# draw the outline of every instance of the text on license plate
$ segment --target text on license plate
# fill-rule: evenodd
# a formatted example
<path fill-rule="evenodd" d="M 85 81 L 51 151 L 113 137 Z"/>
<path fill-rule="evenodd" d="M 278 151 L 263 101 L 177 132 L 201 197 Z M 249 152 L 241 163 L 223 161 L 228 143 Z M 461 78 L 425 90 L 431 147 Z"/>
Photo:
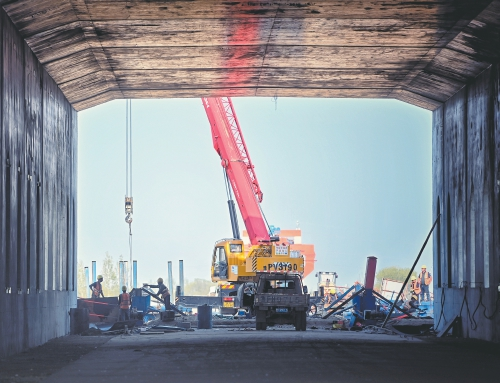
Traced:
<path fill-rule="evenodd" d="M 230 308 L 234 307 L 234 302 L 223 302 L 223 307 L 232 307 Z"/>
<path fill-rule="evenodd" d="M 288 312 L 288 308 L 278 308 L 280 307 L 276 308 L 276 312 L 279 313 L 286 313 Z"/>

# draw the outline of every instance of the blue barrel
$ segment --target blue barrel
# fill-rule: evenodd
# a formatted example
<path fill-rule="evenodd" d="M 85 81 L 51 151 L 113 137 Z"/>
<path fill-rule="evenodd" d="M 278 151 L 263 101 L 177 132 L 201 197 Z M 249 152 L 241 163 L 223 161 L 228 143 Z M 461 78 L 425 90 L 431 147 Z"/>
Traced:
<path fill-rule="evenodd" d="M 199 306 L 197 307 L 198 311 L 198 329 L 212 329 L 212 307 L 207 305 L 202 305 L 204 306 Z"/>

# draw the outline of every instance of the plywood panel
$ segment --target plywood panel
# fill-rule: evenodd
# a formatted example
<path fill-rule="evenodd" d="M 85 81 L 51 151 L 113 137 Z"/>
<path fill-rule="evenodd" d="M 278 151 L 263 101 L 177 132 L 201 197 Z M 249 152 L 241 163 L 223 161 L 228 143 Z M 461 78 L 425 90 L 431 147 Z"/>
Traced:
<path fill-rule="evenodd" d="M 61 204 L 51 199 L 56 193 L 45 192 L 51 188 L 57 189 L 59 195 L 66 193 L 74 194 L 77 190 L 69 185 L 68 157 L 73 155 L 76 144 L 74 140 L 70 143 L 56 131 L 63 125 L 69 132 L 76 128 L 75 111 L 64 97 L 54 81 L 45 72 L 33 53 L 22 39 L 4 11 L 0 8 L 1 42 L 0 66 L 2 70 L 0 113 L 0 159 L 2 164 L 0 172 L 0 205 L 1 255 L 0 322 L 9 325 L 0 327 L 0 357 L 38 345 L 54 337 L 65 335 L 68 329 L 68 309 L 76 297 L 60 291 L 49 295 L 46 289 L 61 288 L 65 278 L 64 262 L 69 258 L 67 254 L 62 254 L 60 226 L 58 222 L 61 218 Z M 60 119 L 54 124 L 45 124 L 45 117 L 56 116 L 58 106 L 74 116 L 71 123 L 62 124 Z M 50 247 L 45 248 L 45 241 L 39 237 L 42 232 L 51 240 Z M 51 101 L 57 92 L 59 99 L 55 102 Z M 69 257 L 74 259 L 77 255 L 74 250 Z M 38 200 L 43 207 L 37 208 Z"/>
<path fill-rule="evenodd" d="M 426 97 L 403 89 L 397 89 L 392 92 L 390 96 L 399 100 L 422 108 L 433 111 L 440 107 L 443 104 L 440 102 Z"/>
<path fill-rule="evenodd" d="M 48 63 L 45 66 L 46 70 L 50 73 L 54 80 L 61 85 L 68 81 L 100 71 L 101 69 L 98 64 L 93 53 L 90 49 L 85 50 Z"/>
<path fill-rule="evenodd" d="M 426 71 L 422 71 L 420 75 L 415 78 L 406 89 L 436 101 L 443 102 L 447 100 L 462 88 L 464 85 L 463 83 L 455 80 L 430 73 Z"/>
<path fill-rule="evenodd" d="M 25 0 L 23 1 L 7 1 L 4 8 L 15 22 L 19 32 L 25 36 L 30 36 L 39 32 L 54 28 L 55 27 L 72 22 L 77 21 L 75 13 L 70 0 L 37 0 L 35 8 L 32 0 Z"/>
<path fill-rule="evenodd" d="M 353 88 L 354 79 L 360 88 L 381 88 L 394 86 L 402 75 L 395 71 L 357 71 L 327 70 L 316 69 L 312 70 L 266 68 L 262 70 L 249 68 L 228 71 L 224 70 L 203 70 L 199 71 L 193 70 L 167 70 L 131 71 L 114 71 L 121 89 L 157 89 L 196 88 L 227 87 L 231 88 L 250 87 L 255 83 L 260 87 L 277 87 L 281 84 L 287 83 L 289 88 L 303 89 L 310 88 Z"/>
<path fill-rule="evenodd" d="M 79 22 L 72 22 L 55 28 L 42 31 L 35 35 L 29 36 L 26 37 L 26 41 L 41 63 L 44 64 L 63 57 L 83 51 L 90 48 L 89 44 L 85 38 L 83 29 Z"/>
<path fill-rule="evenodd" d="M 304 68 L 355 69 L 365 70 L 369 72 L 374 68 L 393 70 L 399 70 L 403 77 L 406 72 L 414 67 L 428 51 L 428 49 L 399 47 L 351 47 L 299 46 L 271 46 L 267 48 L 263 66 L 275 67 Z"/>
<path fill-rule="evenodd" d="M 445 33 L 444 29 L 431 28 L 426 25 L 416 25 L 412 23 L 406 23 L 396 19 L 386 20 L 354 20 L 318 19 L 241 19 L 224 19 L 150 20 L 146 22 L 135 20 L 107 21 L 93 21 L 96 32 L 104 48 L 115 47 L 187 46 L 238 45 L 259 45 L 264 44 L 277 45 L 360 46 L 379 46 L 382 41 L 385 46 L 418 47 L 432 47 L 440 38 Z"/>
<path fill-rule="evenodd" d="M 403 73 L 413 68 L 428 51 L 427 49 L 366 47 L 367 48 L 335 47 L 285 46 L 266 46 L 214 46 L 212 47 L 171 47 L 137 48 L 108 48 L 104 50 L 110 64 L 113 68 L 128 69 L 152 69 L 225 68 L 257 67 L 294 68 L 365 69 L 369 71 L 374 68 L 398 70 Z M 81 60 L 77 54 L 64 59 L 69 66 Z M 53 63 L 62 69 L 65 65 Z"/>
<path fill-rule="evenodd" d="M 40 179 L 42 168 L 41 146 L 42 110 L 42 67 L 34 55 L 26 45 L 24 51 L 24 66 L 25 102 L 24 107 L 26 138 L 26 178 L 27 211 L 28 209 L 26 226 L 27 234 L 27 284 L 30 294 L 36 294 L 37 284 L 37 277 L 39 264 L 37 254 L 38 229 L 37 214 L 37 183 Z"/>
<path fill-rule="evenodd" d="M 0 2 L 32 49 L 70 101 L 80 108 L 89 100 L 96 100 L 106 93 L 123 97 L 122 90 L 130 94 L 133 86 L 143 96 L 150 83 L 156 95 L 163 81 L 167 91 L 178 84 L 183 95 L 187 86 L 192 87 L 192 96 L 203 92 L 206 87 L 217 88 L 226 86 L 228 91 L 264 87 L 287 89 L 287 94 L 302 94 L 308 83 L 312 94 L 317 94 L 318 77 L 333 88 L 365 89 L 364 97 L 376 97 L 380 89 L 393 88 L 392 96 L 431 108 L 433 100 L 441 103 L 463 86 L 464 81 L 475 76 L 498 56 L 490 40 L 484 38 L 485 26 L 498 25 L 497 6 L 486 0 L 463 3 L 450 0 L 403 2 L 392 0 L 329 0 L 313 2 L 242 2 L 206 1 L 44 0 L 37 1 L 19 0 Z M 381 69 L 379 76 L 371 79 L 350 72 L 341 76 L 320 75 L 314 71 L 296 73 L 296 68 L 363 70 L 370 76 L 372 69 Z M 167 75 L 163 80 L 146 70 L 171 70 L 200 69 L 195 78 Z M 267 72 L 249 71 L 249 68 L 267 68 L 285 68 L 274 79 L 267 78 Z M 300 86 L 297 75 L 304 81 L 295 93 L 289 89 Z M 392 69 L 400 72 L 397 76 L 391 74 Z M 404 90 L 405 96 L 394 92 Z M 432 100 L 429 105 L 422 97 Z M 218 69 L 219 74 L 208 73 Z M 185 70 L 187 76 L 194 74 Z M 449 44 L 448 49 L 440 53 Z"/>
<path fill-rule="evenodd" d="M 328 0 L 311 2 L 301 1 L 297 2 L 273 1 L 235 1 L 231 2 L 219 1 L 170 1 L 166 3 L 160 0 L 153 0 L 132 2 L 123 0 L 72 0 L 73 5 L 78 9 L 80 14 L 87 15 L 94 19 L 132 19 L 137 18 L 146 20 L 168 18 L 209 18 L 221 15 L 227 17 L 238 15 L 242 16 L 267 18 L 282 15 L 290 17 L 325 18 L 365 18 L 369 19 L 378 18 L 394 18 L 423 20 L 434 19 L 440 22 L 445 23 L 462 16 L 468 10 L 451 1 L 402 2 L 395 0 L 355 0 L 347 2 L 342 0 Z M 476 1 L 477 8 L 484 7 L 488 2 L 484 0 Z"/>
<path fill-rule="evenodd" d="M 22 255 L 24 249 L 23 242 L 24 233 L 22 229 L 23 213 L 21 192 L 23 185 L 22 175 L 25 167 L 23 130 L 24 132 L 24 116 L 23 109 L 24 103 L 23 74 L 23 41 L 15 32 L 14 26 L 3 15 L 2 19 L 3 43 L 2 114 L 2 123 L 4 131 L 4 146 L 5 154 L 9 162 L 5 186 L 6 198 L 6 234 L 7 286 L 11 288 L 11 293 L 17 294 L 18 288 L 22 290 L 22 273 L 24 269 L 24 263 Z"/>
<path fill-rule="evenodd" d="M 0 254 L 6 254 L 6 236 L 7 232 L 6 221 L 6 195 L 5 191 L 6 187 L 6 166 L 0 166 Z M 3 108 L 0 108 L 0 163 L 5 164 L 7 163 L 6 147 L 6 139 L 8 135 L 7 131 L 4 127 L 3 120 Z M 0 291 L 4 290 L 8 286 L 7 273 L 7 267 L 6 256 L 0 257 Z M 3 27 L 6 17 L 4 14 L 0 14 L 0 45 L 3 49 L 0 49 L 0 72 L 3 78 L 3 63 L 4 59 L 3 42 Z M 0 300 L 0 311 L 5 311 L 5 303 Z M 0 346 L 0 351 L 4 349 Z M 2 90 L 2 96 L 3 94 L 3 88 Z"/>

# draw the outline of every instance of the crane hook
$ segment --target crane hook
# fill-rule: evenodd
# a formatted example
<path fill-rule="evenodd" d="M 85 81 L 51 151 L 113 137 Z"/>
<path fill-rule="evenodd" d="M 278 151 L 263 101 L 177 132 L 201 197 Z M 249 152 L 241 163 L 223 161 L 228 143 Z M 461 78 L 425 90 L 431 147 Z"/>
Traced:
<path fill-rule="evenodd" d="M 133 220 L 132 216 L 133 215 L 129 213 L 129 214 L 126 215 L 125 220 L 126 223 L 131 224 Z"/>
<path fill-rule="evenodd" d="M 131 197 L 125 197 L 125 214 L 126 212 L 125 222 L 129 224 L 129 225 L 132 223 L 133 219 L 132 217 L 133 213 L 133 198 Z"/>

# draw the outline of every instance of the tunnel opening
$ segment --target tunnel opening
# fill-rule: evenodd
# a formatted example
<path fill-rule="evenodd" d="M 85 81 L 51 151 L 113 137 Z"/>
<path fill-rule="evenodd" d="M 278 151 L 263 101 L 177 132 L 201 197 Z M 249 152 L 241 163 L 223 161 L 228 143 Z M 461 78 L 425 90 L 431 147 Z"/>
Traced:
<path fill-rule="evenodd" d="M 76 113 L 117 98 L 149 98 L 192 97 L 229 90 L 232 96 L 287 97 L 362 97 L 396 99 L 434 111 L 455 134 L 437 150 L 436 163 L 456 159 L 438 151 L 454 151 L 462 137 L 456 115 L 476 120 L 470 124 L 478 129 L 470 141 L 485 152 L 489 145 L 488 126 L 480 119 L 485 110 L 483 101 L 489 78 L 477 78 L 493 62 L 498 73 L 498 51 L 491 49 L 492 39 L 488 34 L 497 30 L 497 2 L 483 1 L 457 8 L 453 1 L 437 2 L 415 2 L 404 7 L 359 7 L 359 2 L 332 8 L 308 3 L 303 7 L 250 3 L 240 13 L 235 3 L 218 8 L 198 10 L 194 7 L 161 7 L 161 17 L 156 16 L 157 4 L 143 0 L 140 7 L 127 5 L 127 18 L 114 2 L 89 2 L 88 7 L 68 7 L 68 2 L 51 1 L 40 4 L 23 0 L 6 2 L 1 8 L 3 89 L 2 163 L 11 155 L 22 168 L 16 179 L 16 166 L 1 173 L 6 176 L 4 203 L 5 277 L 2 282 L 8 291 L 29 287 L 34 273 L 36 289 L 57 290 L 46 294 L 52 296 L 76 286 L 77 213 L 65 206 L 63 196 L 76 197 L 76 179 L 66 183 L 57 182 L 77 169 L 62 163 L 76 154 L 76 137 L 58 146 L 63 137 L 76 129 Z M 473 212 L 470 236 L 461 244 L 462 216 L 468 216 L 454 190 L 461 177 L 460 162 L 438 170 L 435 181 L 444 205 L 436 208 L 444 216 L 437 229 L 437 287 L 461 285 L 469 265 L 472 281 L 484 279 L 485 287 L 499 278 L 492 253 L 498 246 L 498 234 L 487 217 L 488 210 L 496 205 L 493 199 L 483 205 L 483 185 L 478 184 L 477 213 Z M 357 177 L 349 184 L 327 186 L 332 193 L 317 194 L 313 199 L 323 203 L 314 210 L 329 217 L 344 217 L 343 225 L 358 235 L 353 237 L 324 218 L 301 220 L 315 236 L 327 226 L 329 244 L 321 250 L 344 262 L 335 240 L 345 237 L 357 246 L 362 235 L 386 228 L 394 221 L 404 225 L 398 214 L 382 213 L 368 200 L 385 191 L 369 189 L 369 185 L 376 177 L 372 165 L 398 148 L 387 146 L 385 153 L 376 153 L 358 167 L 352 157 L 343 162 Z M 311 145 L 311 131 L 326 143 L 330 140 L 317 128 L 319 119 L 313 113 L 297 108 L 310 119 L 300 134 L 300 144 L 278 155 L 276 149 L 290 132 L 282 129 L 279 139 L 269 140 L 270 133 L 278 127 L 272 126 L 255 141 L 274 153 L 274 157 L 261 162 L 273 170 L 267 180 L 283 183 L 283 192 L 267 195 L 273 203 L 281 198 L 286 206 L 275 215 L 296 223 L 290 212 L 307 192 L 303 186 L 315 191 L 327 185 L 331 176 L 316 163 L 328 163 L 333 170 L 345 148 L 315 149 L 312 155 L 303 150 Z M 175 180 L 163 187 L 163 196 L 155 199 L 155 210 L 164 212 L 160 226 L 168 233 L 180 233 L 178 241 L 194 247 L 193 234 L 204 234 L 214 228 L 216 209 L 199 219 L 171 214 L 165 207 L 168 201 L 186 207 L 201 198 L 192 190 L 210 191 L 214 186 L 202 181 L 209 173 L 200 170 L 200 164 L 190 164 L 185 174 L 202 174 L 195 183 L 191 178 L 185 187 Z M 26 162 L 23 157 L 22 129 L 36 120 L 34 141 L 39 141 L 35 173 L 41 176 L 36 193 L 36 221 L 34 191 L 25 193 Z M 148 178 L 174 179 L 172 170 L 190 162 L 186 155 L 172 159 L 173 168 L 166 168 L 164 158 L 153 159 L 156 173 Z M 317 161 L 304 170 L 284 165 L 290 152 L 305 163 L 314 155 Z M 348 201 L 342 188 L 349 189 L 357 200 L 346 214 L 334 201 Z M 372 112 L 361 107 L 348 123 L 335 116 L 335 124 L 347 124 Z M 374 212 L 375 219 L 352 220 L 352 211 Z M 37 332 L 41 340 L 59 333 L 65 325 Z M 377 134 L 354 132 L 358 139 L 377 141 Z M 457 101 L 464 86 L 471 102 L 464 106 Z M 185 125 L 178 124 L 168 142 L 176 142 Z M 81 16 L 88 25 L 84 30 L 70 27 Z M 73 120 L 60 130 L 61 116 L 67 112 Z M 183 141 L 201 141 L 202 133 L 197 131 Z M 407 221 L 412 220 L 406 203 L 399 206 Z M 414 175 L 399 173 L 399 183 L 409 182 Z M 104 230 L 84 238 L 89 242 L 103 234 Z M 175 244 L 168 247 L 176 255 L 183 250 Z M 68 304 L 77 294 L 61 294 Z M 384 236 L 366 242 L 376 247 Z M 146 22 L 144 14 L 159 17 L 153 22 Z M 107 152 L 116 142 L 116 137 L 109 138 Z M 481 162 L 471 149 L 470 161 Z M 166 146 L 156 151 L 173 152 L 174 148 Z M 54 43 L 54 31 L 58 31 L 60 45 Z M 259 15 L 258 20 L 247 20 L 247 14 Z M 201 12 L 217 17 L 199 19 Z M 158 120 L 170 123 L 170 113 Z M 288 190 L 297 189 L 299 193 L 291 198 Z M 468 109 L 478 111 L 477 116 L 468 116 Z M 91 202 L 101 207 L 100 195 Z M 471 242 L 470 258 L 463 256 Z M 475 239 L 477 243 L 477 267 L 475 263 Z M 346 13 L 340 18 L 336 14 L 339 9 Z M 46 309 L 40 306 L 36 308 L 39 315 Z M 119 183 L 119 174 L 109 177 Z M 287 183 L 287 178 L 295 178 L 295 184 Z M 395 173 L 394 163 L 386 167 Z M 395 198 L 386 205 L 400 203 Z M 314 176 L 323 173 L 319 183 Z M 455 203 L 452 210 L 449 191 Z M 394 26 L 394 11 L 399 17 Z M 466 49 L 456 50 L 457 43 Z"/>

